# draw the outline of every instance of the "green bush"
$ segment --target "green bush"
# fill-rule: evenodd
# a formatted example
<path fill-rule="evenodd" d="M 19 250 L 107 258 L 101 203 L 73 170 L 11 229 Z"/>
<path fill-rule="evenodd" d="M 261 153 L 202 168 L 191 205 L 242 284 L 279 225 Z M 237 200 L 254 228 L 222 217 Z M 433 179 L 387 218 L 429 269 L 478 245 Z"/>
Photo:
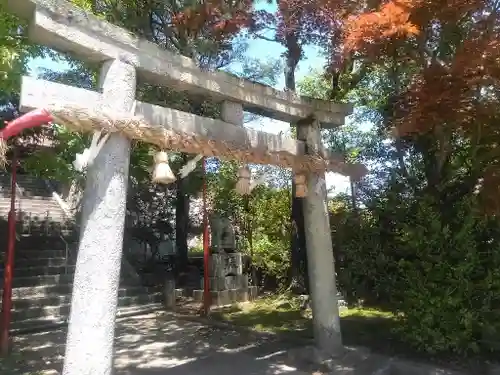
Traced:
<path fill-rule="evenodd" d="M 496 302 L 500 301 L 500 247 L 497 241 L 483 241 L 487 225 L 485 220 L 475 215 L 469 203 L 458 203 L 454 208 L 455 214 L 446 220 L 429 205 L 422 205 L 418 210 L 411 225 L 407 224 L 403 226 L 404 237 L 402 246 L 414 254 L 411 260 L 400 259 L 398 262 L 401 278 L 399 286 L 398 299 L 393 301 L 395 309 L 402 314 L 403 323 L 400 330 L 403 337 L 418 348 L 432 352 L 451 351 L 463 354 L 469 352 L 479 352 L 482 345 L 484 328 L 497 323 L 500 314 L 492 314 Z"/>
<path fill-rule="evenodd" d="M 253 253 L 253 261 L 254 265 L 264 271 L 266 275 L 276 278 L 279 285 L 283 286 L 287 279 L 287 274 L 286 272 L 289 268 L 290 263 L 289 250 L 289 243 L 285 241 L 272 241 L 266 234 L 259 234 L 254 236 Z"/>
<path fill-rule="evenodd" d="M 435 203 L 422 199 L 412 204 L 386 205 L 382 208 L 375 208 L 368 213 L 355 218 L 348 214 L 341 220 L 333 224 L 337 235 L 335 247 L 340 259 L 338 266 L 338 277 L 342 290 L 353 299 L 361 299 L 370 303 L 379 303 L 390 309 L 400 320 L 397 330 L 403 340 L 420 350 L 432 353 L 447 352 L 466 354 L 493 349 L 495 343 L 487 338 L 495 337 L 499 340 L 500 299 L 500 229 L 496 220 L 483 217 L 474 210 L 475 201 L 462 201 L 444 210 Z"/>

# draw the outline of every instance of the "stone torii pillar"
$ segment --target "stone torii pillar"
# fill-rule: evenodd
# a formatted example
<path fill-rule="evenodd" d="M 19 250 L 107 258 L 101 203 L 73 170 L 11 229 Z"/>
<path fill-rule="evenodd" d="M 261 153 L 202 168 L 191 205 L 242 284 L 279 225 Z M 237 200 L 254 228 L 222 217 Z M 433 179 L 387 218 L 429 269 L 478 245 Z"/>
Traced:
<path fill-rule="evenodd" d="M 87 172 L 87 178 L 83 201 L 82 223 L 76 268 L 74 279 L 63 375 L 111 375 L 113 366 L 115 317 L 116 316 L 122 254 L 130 148 L 130 142 L 123 134 L 117 133 L 111 135 Z M 104 62 L 100 77 L 102 92 L 103 105 L 113 110 L 130 111 L 135 99 L 136 85 L 136 68 L 125 61 L 113 60 Z"/>
<path fill-rule="evenodd" d="M 303 206 L 310 290 L 312 299 L 313 324 L 316 347 L 320 352 L 332 357 L 339 357 L 344 353 L 340 325 L 332 239 L 326 197 L 325 174 L 311 172 L 306 175 L 308 193 L 303 199 Z M 297 123 L 297 134 L 306 144 L 306 153 L 313 154 L 319 152 L 322 148 L 322 142 L 319 122 L 313 119 L 306 119 Z"/>

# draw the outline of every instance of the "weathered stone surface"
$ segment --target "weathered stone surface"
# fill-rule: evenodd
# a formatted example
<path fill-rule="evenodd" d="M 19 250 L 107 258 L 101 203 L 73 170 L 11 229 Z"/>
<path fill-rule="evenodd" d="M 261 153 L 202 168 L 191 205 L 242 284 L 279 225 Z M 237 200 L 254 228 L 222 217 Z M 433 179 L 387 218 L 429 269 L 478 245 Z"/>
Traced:
<path fill-rule="evenodd" d="M 241 253 L 236 252 L 234 253 L 227 254 L 226 261 L 226 271 L 227 271 L 226 275 L 229 274 L 239 276 L 243 274 L 243 265 L 242 260 L 243 258 Z"/>
<path fill-rule="evenodd" d="M 229 289 L 228 292 L 228 298 L 231 304 L 238 302 L 237 297 L 238 297 L 236 289 Z"/>
<path fill-rule="evenodd" d="M 352 106 L 302 97 L 292 92 L 283 92 L 264 85 L 245 80 L 224 72 L 213 72 L 201 71 L 193 60 L 173 53 L 143 39 L 139 39 L 131 33 L 98 18 L 63 0 L 8 0 L 9 8 L 22 17 L 31 18 L 30 40 L 60 50 L 71 53 L 82 60 L 90 62 L 100 62 L 117 58 L 125 59 L 135 66 L 140 73 L 151 82 L 169 87 L 209 96 L 216 100 L 242 103 L 245 110 L 287 122 L 294 122 L 314 114 L 325 127 L 343 125 L 345 116 L 352 112 Z"/>
<path fill-rule="evenodd" d="M 163 294 L 164 294 L 164 304 L 166 309 L 174 309 L 176 304 L 176 296 L 175 281 L 168 278 L 165 282 Z"/>
<path fill-rule="evenodd" d="M 128 177 L 130 141 L 121 134 L 112 134 L 108 139 L 87 172 L 83 202 L 81 231 L 74 279 L 63 375 L 110 375 L 112 367 L 114 331 L 122 256 Z M 136 85 L 136 69 L 131 65 L 119 60 L 105 62 L 101 73 L 102 101 L 101 105 L 125 111 L 130 109 L 135 99 Z"/>
<path fill-rule="evenodd" d="M 244 119 L 244 112 L 242 104 L 228 101 L 223 101 L 221 108 L 221 119 L 226 122 L 230 123 L 234 125 L 243 127 Z"/>
<path fill-rule="evenodd" d="M 238 277 L 236 276 L 227 276 L 225 279 L 225 283 L 226 289 L 237 289 L 241 288 Z"/>
<path fill-rule="evenodd" d="M 248 290 L 244 289 L 238 289 L 237 292 L 237 301 L 240 302 L 246 302 L 249 300 L 248 295 Z"/>
<path fill-rule="evenodd" d="M 241 278 L 243 272 L 242 253 L 232 253 L 228 254 L 224 252 L 212 254 L 209 261 L 209 274 L 213 277 L 220 277 L 224 278 L 228 276 L 232 276 Z M 228 279 L 228 282 L 232 282 L 232 279 Z M 241 282 L 239 278 L 237 282 Z"/>
<path fill-rule="evenodd" d="M 250 301 L 251 301 L 255 300 L 258 296 L 258 287 L 256 286 L 249 286 L 248 289 L 248 296 Z"/>
<path fill-rule="evenodd" d="M 303 206 L 308 265 L 309 282 L 312 298 L 313 324 L 315 338 L 317 347 L 321 350 L 327 352 L 332 356 L 336 356 L 343 351 L 338 304 L 336 299 L 337 293 L 334 260 L 328 211 L 326 203 L 326 192 L 315 188 L 320 179 L 324 179 L 324 174 L 318 173 L 307 173 L 307 180 L 308 195 L 303 199 Z M 321 147 L 321 135 L 318 123 L 314 123 L 305 126 L 298 131 L 298 137 L 308 141 L 308 152 L 314 152 Z"/>
<path fill-rule="evenodd" d="M 230 219 L 226 217 L 223 217 L 217 214 L 212 214 L 209 219 L 210 223 L 211 233 L 211 247 L 213 251 L 217 254 L 218 253 L 223 254 L 225 250 L 231 251 L 235 251 L 236 247 L 236 240 L 235 231 Z"/>
<path fill-rule="evenodd" d="M 180 288 L 176 288 L 175 291 L 175 295 L 176 299 L 183 297 L 187 297 L 186 292 L 184 289 Z"/>
<path fill-rule="evenodd" d="M 204 291 L 202 290 L 193 290 L 193 297 L 194 301 L 198 302 L 202 302 L 203 300 Z"/>
<path fill-rule="evenodd" d="M 225 277 L 210 277 L 209 280 L 209 289 L 214 291 L 218 291 L 227 289 Z M 203 278 L 202 281 L 203 283 Z"/>
<path fill-rule="evenodd" d="M 223 290 L 219 291 L 211 291 L 212 305 L 215 306 L 226 306 L 230 304 L 231 304 L 229 297 L 229 295 L 228 290 Z"/>

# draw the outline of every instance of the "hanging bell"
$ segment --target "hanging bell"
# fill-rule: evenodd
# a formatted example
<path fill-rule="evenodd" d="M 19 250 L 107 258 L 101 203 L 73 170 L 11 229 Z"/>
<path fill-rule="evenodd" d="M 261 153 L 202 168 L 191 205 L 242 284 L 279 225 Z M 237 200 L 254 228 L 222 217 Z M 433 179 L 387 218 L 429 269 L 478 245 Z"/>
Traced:
<path fill-rule="evenodd" d="M 155 183 L 163 184 L 167 185 L 171 183 L 176 181 L 176 178 L 173 173 L 168 163 L 168 155 L 165 151 L 160 151 L 155 154 L 154 159 L 155 165 L 154 165 L 152 181 Z"/>
<path fill-rule="evenodd" d="M 301 174 L 297 174 L 294 176 L 295 188 L 295 196 L 301 198 L 303 198 L 307 196 L 308 189 L 307 188 L 305 175 Z"/>
<path fill-rule="evenodd" d="M 245 167 L 241 167 L 238 171 L 238 180 L 235 187 L 236 192 L 241 195 L 249 195 L 251 190 L 250 187 L 250 179 L 251 173 L 248 167 L 244 166 Z"/>

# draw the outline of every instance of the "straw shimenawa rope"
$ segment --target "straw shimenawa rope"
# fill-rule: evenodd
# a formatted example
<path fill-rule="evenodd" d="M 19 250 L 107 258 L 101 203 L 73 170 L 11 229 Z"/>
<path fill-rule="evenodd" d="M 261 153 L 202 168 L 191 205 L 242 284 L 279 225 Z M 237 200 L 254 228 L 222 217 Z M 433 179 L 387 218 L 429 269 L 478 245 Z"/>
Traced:
<path fill-rule="evenodd" d="M 286 152 L 274 153 L 264 149 L 255 149 L 250 147 L 241 150 L 241 145 L 232 145 L 227 142 L 211 139 L 195 134 L 179 133 L 159 125 L 152 125 L 140 116 L 116 112 L 110 113 L 109 109 L 91 110 L 74 106 L 64 106 L 50 109 L 49 111 L 53 118 L 54 123 L 64 125 L 74 131 L 89 132 L 100 130 L 111 133 L 116 132 L 122 132 L 126 137 L 154 144 L 161 148 L 208 156 L 216 156 L 223 159 L 236 159 L 245 163 L 268 164 L 279 165 L 286 168 L 291 168 L 296 171 L 311 171 L 322 172 L 333 170 L 340 172 L 349 168 L 347 164 L 333 160 L 328 160 L 319 155 L 309 155 L 297 156 Z M 0 155 L 4 156 L 6 151 L 5 147 L 0 145 Z"/>
<path fill-rule="evenodd" d="M 6 141 L 5 140 L 0 138 L 0 168 L 5 169 L 5 168 L 7 164 L 7 160 L 6 155 L 9 149 L 9 147 Z"/>

